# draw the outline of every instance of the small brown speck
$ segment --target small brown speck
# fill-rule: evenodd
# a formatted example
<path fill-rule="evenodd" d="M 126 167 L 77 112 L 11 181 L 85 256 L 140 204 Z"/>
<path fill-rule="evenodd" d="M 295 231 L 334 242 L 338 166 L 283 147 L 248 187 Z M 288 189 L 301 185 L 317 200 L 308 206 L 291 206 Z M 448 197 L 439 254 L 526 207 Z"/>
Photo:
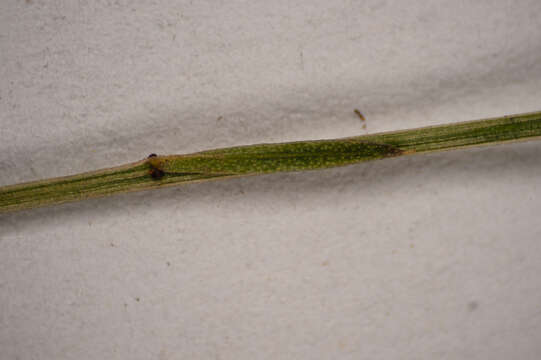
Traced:
<path fill-rule="evenodd" d="M 219 116 L 217 119 L 217 121 L 219 121 L 223 119 L 223 116 Z"/>
<path fill-rule="evenodd" d="M 116 247 L 114 243 L 111 242 L 110 245 L 112 247 Z"/>
<path fill-rule="evenodd" d="M 360 119 L 363 123 L 364 122 L 366 121 L 366 119 L 362 113 L 357 109 L 354 109 L 354 113 L 357 114 L 357 115 Z"/>
<path fill-rule="evenodd" d="M 138 302 L 141 300 L 139 299 L 141 298 L 137 297 L 134 299 Z"/>
<path fill-rule="evenodd" d="M 171 266 L 171 264 L 168 260 L 166 263 L 167 266 Z"/>
<path fill-rule="evenodd" d="M 326 260 L 322 262 L 321 265 L 322 266 L 324 267 L 329 265 L 329 261 L 327 260 Z"/>
<path fill-rule="evenodd" d="M 365 130 L 366 130 L 367 127 L 366 124 L 362 124 L 362 129 Z"/>
<path fill-rule="evenodd" d="M 158 180 L 162 178 L 165 174 L 162 170 L 154 168 L 153 167 L 150 171 L 150 174 L 153 179 Z"/>
<path fill-rule="evenodd" d="M 414 248 L 414 244 L 410 244 L 410 248 Z"/>

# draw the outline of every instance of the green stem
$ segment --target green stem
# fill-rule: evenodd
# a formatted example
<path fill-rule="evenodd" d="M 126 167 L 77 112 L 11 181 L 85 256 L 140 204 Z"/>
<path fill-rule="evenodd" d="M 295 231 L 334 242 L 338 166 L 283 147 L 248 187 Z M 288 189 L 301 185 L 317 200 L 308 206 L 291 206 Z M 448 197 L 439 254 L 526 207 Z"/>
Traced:
<path fill-rule="evenodd" d="M 465 147 L 532 139 L 541 136 L 541 112 L 407 130 L 331 140 L 305 141 L 286 143 L 252 145 L 212 150 L 186 155 L 156 156 L 134 163 L 118 167 L 70 176 L 8 186 L 0 187 L 0 212 L 12 211 L 113 194 L 215 179 L 288 171 L 305 171 L 346 165 L 361 162 L 418 153 L 456 149 Z"/>

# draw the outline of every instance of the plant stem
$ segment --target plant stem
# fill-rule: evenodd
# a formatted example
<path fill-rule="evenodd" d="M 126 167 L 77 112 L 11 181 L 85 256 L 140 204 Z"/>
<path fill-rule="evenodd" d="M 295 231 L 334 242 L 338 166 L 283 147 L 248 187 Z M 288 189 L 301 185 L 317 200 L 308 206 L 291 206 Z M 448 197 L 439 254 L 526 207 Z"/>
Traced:
<path fill-rule="evenodd" d="M 465 147 L 533 139 L 541 136 L 541 112 L 467 122 L 331 140 L 304 141 L 287 143 L 251 145 L 212 150 L 186 155 L 152 156 L 147 159 L 117 167 L 70 176 L 8 186 L 0 187 L 0 212 L 13 211 L 113 194 L 208 180 L 287 171 L 305 171 L 347 165 L 367 161 L 419 153 L 457 149 Z"/>

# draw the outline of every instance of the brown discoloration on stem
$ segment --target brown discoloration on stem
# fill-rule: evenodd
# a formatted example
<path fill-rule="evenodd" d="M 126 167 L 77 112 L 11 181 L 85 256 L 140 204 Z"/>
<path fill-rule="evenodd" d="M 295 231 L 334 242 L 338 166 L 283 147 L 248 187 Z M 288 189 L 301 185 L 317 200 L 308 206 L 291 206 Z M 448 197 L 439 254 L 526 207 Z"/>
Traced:
<path fill-rule="evenodd" d="M 150 175 L 153 179 L 158 180 L 162 178 L 165 174 L 157 165 L 158 165 L 157 159 L 157 154 L 153 153 L 148 156 L 149 172 Z"/>

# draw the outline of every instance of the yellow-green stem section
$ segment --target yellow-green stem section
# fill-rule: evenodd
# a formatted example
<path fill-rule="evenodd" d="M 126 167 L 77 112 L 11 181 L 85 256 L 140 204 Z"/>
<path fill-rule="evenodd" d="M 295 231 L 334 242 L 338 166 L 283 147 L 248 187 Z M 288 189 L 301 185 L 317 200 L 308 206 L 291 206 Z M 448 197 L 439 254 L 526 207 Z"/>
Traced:
<path fill-rule="evenodd" d="M 0 187 L 0 212 L 5 212 L 119 193 L 149 189 L 178 184 L 232 177 L 288 171 L 305 171 L 347 165 L 361 162 L 417 153 L 449 150 L 472 146 L 532 139 L 541 136 L 541 112 L 407 130 L 330 140 L 305 141 L 286 143 L 253 145 L 211 150 L 185 155 L 155 156 L 132 164 L 71 176 L 15 185 Z"/>

